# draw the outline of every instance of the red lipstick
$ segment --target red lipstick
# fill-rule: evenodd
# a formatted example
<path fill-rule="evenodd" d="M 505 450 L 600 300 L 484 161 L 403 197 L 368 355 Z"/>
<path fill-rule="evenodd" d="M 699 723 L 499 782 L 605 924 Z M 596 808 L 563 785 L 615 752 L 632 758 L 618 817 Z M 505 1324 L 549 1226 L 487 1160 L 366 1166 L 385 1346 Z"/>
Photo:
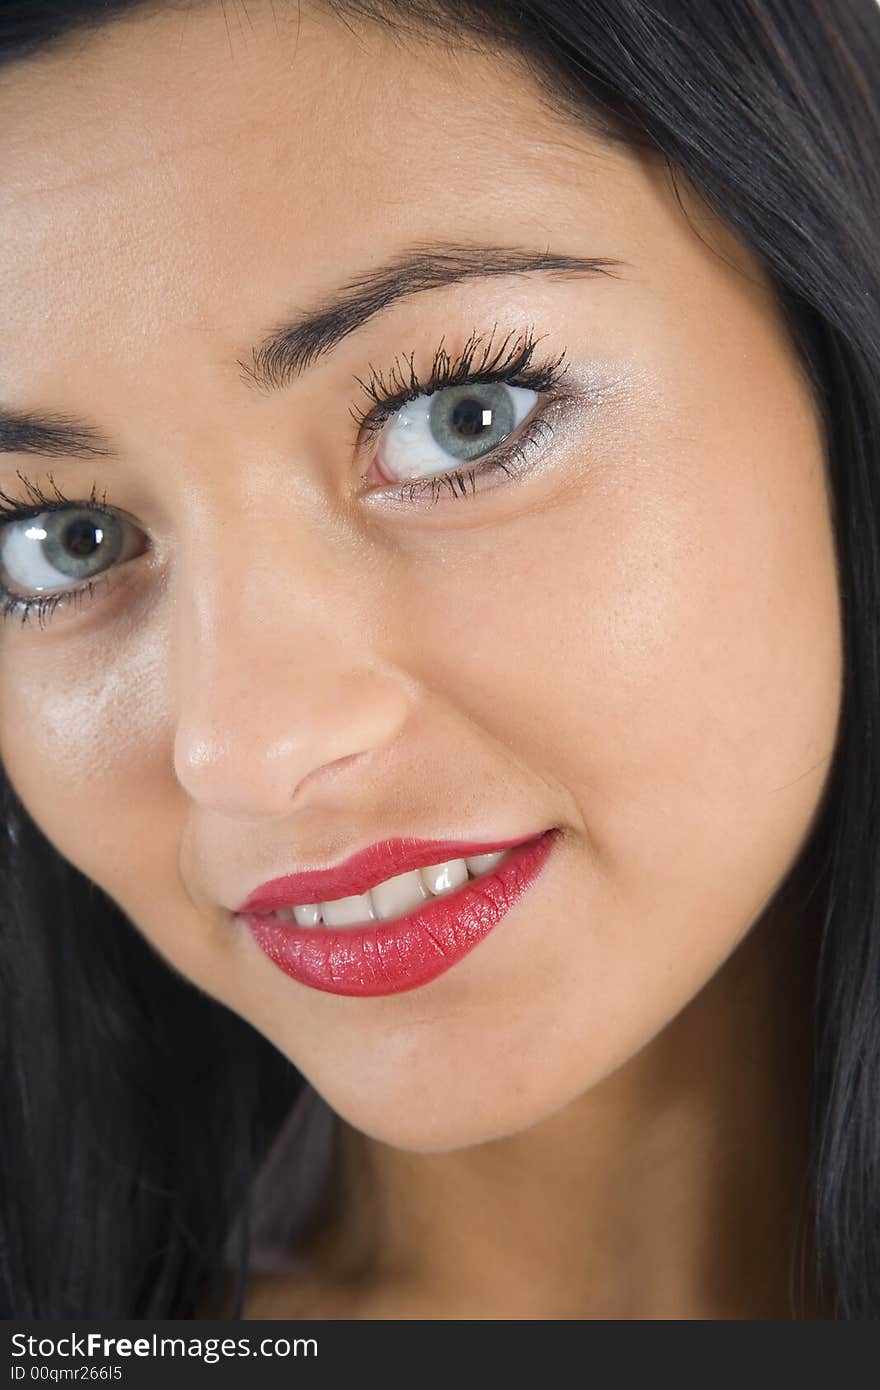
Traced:
<path fill-rule="evenodd" d="M 308 871 L 273 880 L 252 892 L 237 912 L 259 946 L 280 969 L 304 985 L 340 995 L 373 996 L 401 992 L 429 982 L 452 967 L 486 936 L 536 879 L 560 833 L 553 828 L 536 837 L 488 844 L 456 841 L 390 840 L 369 847 L 332 869 Z M 510 851 L 494 869 L 447 893 L 433 897 L 400 917 L 359 926 L 336 928 L 323 925 L 307 928 L 270 916 L 275 911 L 298 904 L 315 903 L 363 893 L 380 882 L 412 869 L 503 850 Z"/>

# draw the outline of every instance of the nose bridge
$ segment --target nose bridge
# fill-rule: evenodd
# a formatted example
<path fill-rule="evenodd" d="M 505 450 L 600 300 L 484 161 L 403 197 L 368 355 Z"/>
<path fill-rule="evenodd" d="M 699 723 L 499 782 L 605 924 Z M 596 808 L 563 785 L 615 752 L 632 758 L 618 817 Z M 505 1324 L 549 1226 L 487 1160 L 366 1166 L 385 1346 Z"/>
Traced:
<path fill-rule="evenodd" d="M 329 764 L 375 751 L 394 740 L 407 716 L 410 701 L 408 681 L 375 650 L 376 625 L 369 618 L 379 601 L 358 565 L 358 546 L 318 531 L 297 526 L 294 534 L 266 536 L 266 523 L 247 526 L 231 523 L 222 526 L 222 545 L 194 536 L 181 555 L 175 573 L 173 659 L 176 681 L 175 775 L 192 798 L 215 812 L 236 817 L 286 815 L 303 795 L 303 783 Z"/>

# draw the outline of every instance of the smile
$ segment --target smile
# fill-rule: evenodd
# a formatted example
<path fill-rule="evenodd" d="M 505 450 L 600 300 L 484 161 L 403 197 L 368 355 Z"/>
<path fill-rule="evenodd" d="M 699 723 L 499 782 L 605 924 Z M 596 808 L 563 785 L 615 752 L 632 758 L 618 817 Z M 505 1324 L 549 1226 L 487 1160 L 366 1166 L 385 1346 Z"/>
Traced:
<path fill-rule="evenodd" d="M 559 835 L 555 829 L 505 849 L 447 859 L 382 878 L 360 892 L 311 902 L 291 901 L 291 885 L 319 881 L 319 872 L 276 881 L 250 898 L 237 915 L 266 955 L 286 974 L 311 988 L 343 995 L 372 996 L 401 992 L 429 982 L 455 965 L 488 934 L 536 879 Z"/>
<path fill-rule="evenodd" d="M 455 859 L 390 877 L 360 895 L 353 895 L 319 903 L 298 905 L 279 909 L 273 915 L 279 921 L 295 921 L 301 926 L 347 927 L 353 925 L 367 925 L 372 921 L 393 919 L 410 911 L 431 897 L 446 894 L 466 883 L 491 871 L 511 851 L 497 851 L 486 855 Z"/>

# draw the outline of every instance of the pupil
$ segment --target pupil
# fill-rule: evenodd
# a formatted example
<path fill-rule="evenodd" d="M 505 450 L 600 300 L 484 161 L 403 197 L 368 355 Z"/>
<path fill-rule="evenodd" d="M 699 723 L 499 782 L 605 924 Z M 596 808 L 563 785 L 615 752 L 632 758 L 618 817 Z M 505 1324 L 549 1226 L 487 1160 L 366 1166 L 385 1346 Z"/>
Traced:
<path fill-rule="evenodd" d="M 88 557 L 97 549 L 98 529 L 93 523 L 80 519 L 71 522 L 65 532 L 64 540 L 67 547 L 74 555 Z"/>
<path fill-rule="evenodd" d="M 476 437 L 491 421 L 491 412 L 481 403 L 471 398 L 466 398 L 456 403 L 452 416 L 453 426 L 462 434 L 468 437 Z M 489 414 L 489 422 L 484 421 L 484 414 Z"/>

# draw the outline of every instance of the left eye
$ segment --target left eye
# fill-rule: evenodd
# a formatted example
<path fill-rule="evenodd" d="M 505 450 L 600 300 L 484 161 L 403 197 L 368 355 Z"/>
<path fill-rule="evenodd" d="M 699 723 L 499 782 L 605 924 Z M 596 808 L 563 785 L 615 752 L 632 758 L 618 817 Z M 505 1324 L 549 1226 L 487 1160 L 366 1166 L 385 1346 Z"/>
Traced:
<path fill-rule="evenodd" d="M 397 410 L 383 432 L 378 452 L 379 460 L 390 481 L 407 481 L 448 471 L 457 465 L 471 462 L 499 447 L 533 409 L 539 398 L 535 390 L 502 383 L 477 383 L 449 387 L 413 399 Z"/>

